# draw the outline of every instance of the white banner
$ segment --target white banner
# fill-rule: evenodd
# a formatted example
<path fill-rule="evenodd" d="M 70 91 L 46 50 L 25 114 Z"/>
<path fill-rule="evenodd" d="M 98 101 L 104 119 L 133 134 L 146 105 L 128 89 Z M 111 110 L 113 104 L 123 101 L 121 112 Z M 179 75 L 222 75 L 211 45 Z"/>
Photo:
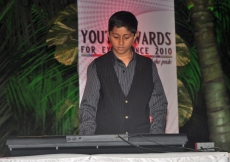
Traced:
<path fill-rule="evenodd" d="M 177 86 L 176 63 L 175 31 L 174 6 L 174 0 L 118 0 L 114 1 L 108 0 L 78 0 L 78 36 L 79 46 L 78 44 L 79 52 L 79 80 L 80 100 L 81 100 L 84 90 L 87 77 L 86 74 L 87 68 L 90 62 L 97 57 L 106 53 L 110 50 L 110 46 L 108 43 L 107 33 L 108 27 L 108 20 L 112 14 L 118 11 L 123 10 L 132 12 L 136 17 L 138 21 L 138 28 L 139 36 L 136 42 L 135 47 L 136 52 L 140 54 L 153 59 L 157 66 L 158 70 L 166 95 L 168 102 L 168 109 L 167 120 L 166 133 L 179 133 L 178 122 L 178 109 Z"/>

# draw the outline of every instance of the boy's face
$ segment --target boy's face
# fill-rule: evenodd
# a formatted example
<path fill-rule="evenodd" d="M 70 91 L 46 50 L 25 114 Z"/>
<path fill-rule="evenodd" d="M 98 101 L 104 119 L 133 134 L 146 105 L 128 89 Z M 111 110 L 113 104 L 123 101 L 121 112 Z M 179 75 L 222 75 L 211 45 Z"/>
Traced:
<path fill-rule="evenodd" d="M 108 35 L 109 37 L 109 39 L 113 47 L 113 51 L 115 55 L 120 56 L 126 55 L 130 55 L 132 43 L 135 41 L 137 34 L 132 33 L 125 28 L 126 27 L 121 27 L 119 28 L 115 26 L 112 31 L 110 31 Z"/>

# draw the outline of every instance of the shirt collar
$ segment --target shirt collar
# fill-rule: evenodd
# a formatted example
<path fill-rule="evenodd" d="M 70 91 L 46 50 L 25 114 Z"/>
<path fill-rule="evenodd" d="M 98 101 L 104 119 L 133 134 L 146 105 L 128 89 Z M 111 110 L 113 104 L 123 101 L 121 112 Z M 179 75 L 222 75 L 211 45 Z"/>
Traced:
<path fill-rule="evenodd" d="M 136 55 L 135 50 L 133 46 L 131 46 L 131 49 L 133 53 L 133 56 L 131 61 L 136 60 Z M 112 48 L 111 51 L 112 52 L 114 61 L 121 61 L 121 60 L 117 58 L 115 54 L 114 55 Z"/>

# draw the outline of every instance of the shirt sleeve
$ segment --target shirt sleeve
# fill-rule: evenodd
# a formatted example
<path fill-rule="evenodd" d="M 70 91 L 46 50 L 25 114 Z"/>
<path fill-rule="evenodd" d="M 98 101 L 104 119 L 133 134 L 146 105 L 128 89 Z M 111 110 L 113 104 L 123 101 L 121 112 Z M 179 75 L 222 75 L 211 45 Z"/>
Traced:
<path fill-rule="evenodd" d="M 163 134 L 165 133 L 166 123 L 167 108 L 168 104 L 163 87 L 162 83 L 159 76 L 157 68 L 154 62 L 152 63 L 153 79 L 154 87 L 151 98 L 149 102 L 150 112 L 150 118 L 152 118 L 152 120 L 150 128 L 150 133 L 153 134 Z"/>
<path fill-rule="evenodd" d="M 99 98 L 100 82 L 97 75 L 95 62 L 94 61 L 88 66 L 87 71 L 87 79 L 85 88 L 84 92 L 80 106 L 79 111 L 79 120 L 80 130 L 79 134 L 82 135 L 93 135 L 96 129 L 96 120 L 95 122 L 96 117 L 97 107 Z"/>

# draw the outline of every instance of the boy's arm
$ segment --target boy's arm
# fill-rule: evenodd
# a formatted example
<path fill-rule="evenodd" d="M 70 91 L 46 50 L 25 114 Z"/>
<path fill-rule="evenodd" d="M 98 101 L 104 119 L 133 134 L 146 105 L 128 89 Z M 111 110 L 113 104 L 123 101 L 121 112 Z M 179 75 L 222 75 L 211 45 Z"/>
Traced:
<path fill-rule="evenodd" d="M 163 134 L 165 133 L 166 123 L 167 107 L 168 103 L 165 94 L 157 69 L 157 68 L 154 62 L 153 62 L 152 66 L 153 72 L 153 79 L 154 87 L 151 98 L 149 103 L 150 111 L 150 118 L 152 118 L 151 126 L 150 129 L 150 133 L 155 134 Z"/>
<path fill-rule="evenodd" d="M 80 119 L 79 120 L 80 130 L 79 134 L 82 135 L 93 135 L 96 129 L 96 121 L 95 123 L 96 117 L 97 107 L 99 98 L 99 94 L 100 84 L 99 80 L 97 76 L 96 67 L 94 61 L 88 66 L 87 73 L 87 80 L 84 92 L 80 106 L 79 111 L 79 115 Z"/>

